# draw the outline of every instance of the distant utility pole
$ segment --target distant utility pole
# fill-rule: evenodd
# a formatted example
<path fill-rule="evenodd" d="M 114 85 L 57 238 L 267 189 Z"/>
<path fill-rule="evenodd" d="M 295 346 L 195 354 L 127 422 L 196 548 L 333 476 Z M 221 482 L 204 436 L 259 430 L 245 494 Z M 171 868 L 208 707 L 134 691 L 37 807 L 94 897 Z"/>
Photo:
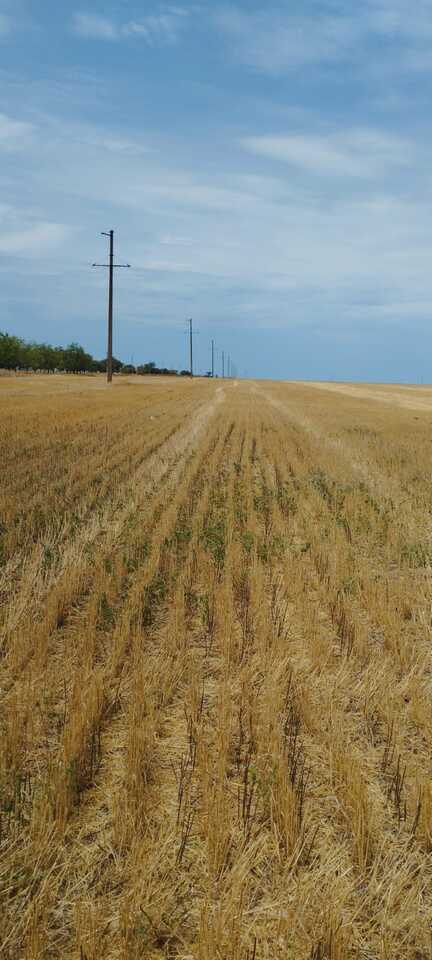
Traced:
<path fill-rule="evenodd" d="M 225 376 L 225 358 L 224 351 L 222 351 L 222 378 L 226 377 Z"/>
<path fill-rule="evenodd" d="M 194 320 L 190 319 L 188 321 L 190 329 L 189 333 L 190 339 L 190 374 L 192 378 L 194 374 L 193 371 L 193 321 Z"/>
<path fill-rule="evenodd" d="M 113 340 L 113 273 L 115 268 L 130 268 L 130 264 L 114 264 L 114 229 L 107 232 L 102 232 L 101 235 L 109 237 L 110 242 L 109 247 L 109 264 L 100 264 L 94 263 L 92 267 L 103 267 L 109 269 L 109 285 L 108 308 L 108 336 L 107 359 L 107 382 L 111 384 L 112 380 L 113 352 L 112 348 Z"/>
<path fill-rule="evenodd" d="M 211 345 L 211 355 L 212 359 L 211 366 L 211 370 L 212 378 L 214 378 L 214 341 L 212 338 Z"/>
<path fill-rule="evenodd" d="M 231 372 L 231 366 L 230 357 L 228 354 L 227 363 L 227 377 L 230 378 Z"/>

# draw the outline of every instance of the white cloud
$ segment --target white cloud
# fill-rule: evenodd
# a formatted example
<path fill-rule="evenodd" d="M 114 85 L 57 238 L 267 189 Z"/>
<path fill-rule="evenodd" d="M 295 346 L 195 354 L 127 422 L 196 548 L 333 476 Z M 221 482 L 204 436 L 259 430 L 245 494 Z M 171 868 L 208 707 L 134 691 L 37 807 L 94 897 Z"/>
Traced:
<path fill-rule="evenodd" d="M 9 125 L 13 132 L 13 124 L 20 128 L 22 137 L 26 134 L 34 133 L 39 142 L 43 139 L 54 144 L 56 150 L 61 150 L 61 145 L 66 142 L 80 145 L 82 147 L 92 147 L 98 150 L 127 157 L 135 157 L 142 156 L 151 152 L 151 148 L 139 135 L 135 138 L 124 136 L 113 127 L 107 127 L 100 125 L 78 122 L 61 123 L 57 117 L 38 111 L 32 114 L 37 123 L 37 127 L 29 124 L 18 123 L 9 120 Z M 0 113 L 0 150 L 2 138 L 2 117 Z"/>
<path fill-rule="evenodd" d="M 286 163 L 315 174 L 334 177 L 342 176 L 355 177 L 374 177 L 384 174 L 389 168 L 408 164 L 411 159 L 411 150 L 409 144 L 399 137 L 387 135 L 378 130 L 362 128 L 326 136 L 302 135 L 276 136 L 256 136 L 243 139 L 242 144 L 245 149 L 255 154 Z"/>
<path fill-rule="evenodd" d="M 0 38 L 5 37 L 9 35 L 12 29 L 12 23 L 9 17 L 4 14 L 0 13 Z"/>
<path fill-rule="evenodd" d="M 363 305 L 353 304 L 351 307 L 350 314 L 352 318 L 367 319 L 373 310 L 373 315 L 380 319 L 394 321 L 395 317 L 408 321 L 416 319 L 421 319 L 430 320 L 432 317 L 432 297 L 427 299 L 418 301 L 406 300 L 401 299 L 396 301 L 388 300 L 384 303 L 368 303 Z"/>
<path fill-rule="evenodd" d="M 193 246 L 194 242 L 192 238 L 178 236 L 178 237 L 168 235 L 164 237 L 160 238 L 159 243 L 162 245 L 178 247 L 188 247 Z"/>
<path fill-rule="evenodd" d="M 95 147 L 99 150 L 105 150 L 111 153 L 131 157 L 144 155 L 150 153 L 150 148 L 138 140 L 134 140 L 104 133 L 103 130 L 99 131 L 79 127 L 75 130 L 71 128 L 68 138 L 72 139 L 79 143 L 86 146 Z"/>
<path fill-rule="evenodd" d="M 24 183 L 28 192 L 18 216 L 5 208 L 0 233 L 0 252 L 31 259 L 41 273 L 57 260 L 67 298 L 75 296 L 78 275 L 87 293 L 91 288 L 90 309 L 100 310 L 103 277 L 93 277 L 88 264 L 105 256 L 105 242 L 98 230 L 115 226 L 119 258 L 133 264 L 134 271 L 117 278 L 129 315 L 139 314 L 143 299 L 150 310 L 148 271 L 155 271 L 155 311 L 176 314 L 183 299 L 202 296 L 202 305 L 221 303 L 241 320 L 240 304 L 257 300 L 251 323 L 287 324 L 287 317 L 321 317 L 322 304 L 342 325 L 349 313 L 347 305 L 360 301 L 362 292 L 382 292 L 382 302 L 426 304 L 432 300 L 430 224 L 421 176 L 428 166 L 416 144 L 367 127 L 337 130 L 325 136 L 250 138 L 238 152 L 231 142 L 221 141 L 217 170 L 210 150 L 208 168 L 204 158 L 197 159 L 196 143 L 191 143 L 188 162 L 183 141 L 164 139 L 158 151 L 157 138 L 142 146 L 132 125 L 123 139 L 120 126 L 79 125 L 38 117 L 30 149 L 10 158 L 7 174 L 19 206 Z M 264 154 L 305 169 L 307 176 L 288 177 L 286 169 L 273 165 L 265 176 L 255 156 Z M 410 158 L 409 190 L 406 177 L 399 197 L 393 163 L 402 163 Z M 67 224 L 76 231 L 80 242 L 72 247 L 72 268 L 65 242 L 69 235 Z M 361 173 L 370 177 L 389 172 L 378 184 L 352 182 Z M 338 179 L 316 184 L 310 172 L 334 176 L 335 166 Z M 28 204 L 38 202 L 38 209 L 28 210 Z M 371 309 L 365 308 L 364 319 L 371 317 Z M 107 146 L 96 153 L 94 144 Z"/>
<path fill-rule="evenodd" d="M 219 10 L 214 16 L 215 23 L 232 45 L 236 58 L 248 65 L 269 73 L 277 74 L 289 69 L 294 69 L 300 65 L 316 62 L 328 62 L 347 55 L 352 49 L 356 39 L 356 25 L 350 17 L 322 16 L 315 12 L 311 17 L 280 13 L 270 9 L 263 13 L 247 13 L 234 7 Z"/>
<path fill-rule="evenodd" d="M 23 149 L 28 143 L 33 131 L 33 125 L 11 118 L 4 114 L 0 113 L 0 151 L 5 152 L 11 152 L 19 149 Z"/>
<path fill-rule="evenodd" d="M 136 156 L 148 153 L 150 149 L 137 141 L 122 138 L 112 137 L 101 138 L 100 145 L 109 151 L 123 155 Z"/>
<path fill-rule="evenodd" d="M 150 46 L 174 44 L 178 39 L 189 11 L 181 7 L 169 6 L 158 13 L 152 14 L 137 19 L 116 23 L 112 20 L 101 16 L 83 12 L 75 15 L 73 21 L 73 27 L 76 33 L 86 38 L 112 41 L 135 37 L 143 40 Z"/>
<path fill-rule="evenodd" d="M 169 272 L 182 270 L 181 286 L 191 283 L 190 277 L 207 276 L 229 288 L 234 284 L 282 298 L 286 291 L 302 292 L 308 303 L 314 289 L 326 296 L 380 284 L 392 289 L 392 299 L 405 290 L 413 301 L 423 296 L 423 282 L 428 288 L 429 220 L 420 180 L 421 162 L 413 147 L 412 170 L 416 190 L 411 190 L 409 199 L 398 198 L 393 178 L 384 177 L 374 189 L 358 195 L 357 185 L 347 178 L 341 190 L 341 178 L 323 189 L 311 187 L 311 178 L 277 177 L 272 167 L 268 177 L 254 170 L 256 147 L 261 148 L 261 138 L 256 137 L 250 157 L 241 152 L 237 157 L 237 170 L 223 164 L 217 174 L 200 166 L 197 171 L 193 150 L 189 167 L 181 169 L 174 146 L 163 154 L 154 148 L 142 156 L 132 152 L 102 151 L 95 164 L 93 141 L 116 140 L 116 131 L 96 127 L 92 135 L 88 128 L 85 139 L 65 127 L 54 151 L 48 149 L 50 141 L 42 132 L 43 158 L 54 157 L 44 168 L 33 153 L 38 179 L 32 185 L 33 193 L 50 184 L 44 200 L 55 222 L 60 204 L 61 220 L 82 226 L 81 210 L 87 211 L 83 260 L 95 259 L 94 223 L 98 221 L 110 195 L 110 218 L 118 230 L 122 257 L 138 266 Z M 303 138 L 301 157 L 296 143 L 296 164 L 307 162 L 333 175 L 336 154 L 339 174 L 359 175 L 362 157 L 367 175 L 385 171 L 395 158 L 402 163 L 410 153 L 411 145 L 365 127 L 320 138 Z M 112 184 L 121 176 L 121 190 L 112 192 Z M 288 145 L 283 142 L 284 160 Z"/>
<path fill-rule="evenodd" d="M 153 15 L 149 15 L 137 21 L 131 21 L 123 25 L 122 32 L 124 36 L 135 36 L 143 38 L 149 45 L 168 44 L 176 43 L 184 23 L 187 12 L 181 8 L 171 8 L 165 12 Z"/>
<path fill-rule="evenodd" d="M 35 255 L 40 256 L 54 251 L 66 240 L 70 233 L 69 228 L 62 224 L 46 222 L 39 222 L 16 229 L 0 230 L 0 252 L 9 255 Z"/>
<path fill-rule="evenodd" d="M 365 9 L 367 29 L 392 37 L 409 37 L 422 40 L 432 35 L 432 24 L 430 0 L 416 0 L 415 6 L 408 0 L 369 0 Z"/>
<path fill-rule="evenodd" d="M 304 65 L 325 64 L 349 60 L 353 65 L 371 54 L 364 46 L 374 39 L 398 44 L 397 51 L 392 53 L 401 68 L 426 69 L 432 28 L 430 0 L 418 0 L 414 6 L 409 0 L 366 0 L 351 10 L 344 0 L 336 0 L 330 5 L 319 0 L 310 7 L 310 13 L 299 14 L 270 5 L 262 12 L 248 12 L 234 5 L 220 8 L 213 16 L 216 26 L 231 46 L 235 59 L 246 65 L 265 73 L 278 75 Z M 383 48 L 384 60 L 387 51 Z"/>
<path fill-rule="evenodd" d="M 82 36 L 90 39 L 115 40 L 118 35 L 118 30 L 111 20 L 105 17 L 93 14 L 85 13 L 75 13 L 73 20 L 73 25 L 75 32 Z"/>

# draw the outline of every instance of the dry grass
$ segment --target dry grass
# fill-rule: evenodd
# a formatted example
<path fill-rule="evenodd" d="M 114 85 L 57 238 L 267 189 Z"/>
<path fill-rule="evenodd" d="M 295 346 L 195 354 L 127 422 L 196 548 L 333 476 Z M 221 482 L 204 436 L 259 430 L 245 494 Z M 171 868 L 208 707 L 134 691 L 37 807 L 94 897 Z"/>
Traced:
<path fill-rule="evenodd" d="M 7 960 L 129 960 L 167 958 L 182 960 L 342 960 L 353 958 L 424 960 L 432 957 L 432 694 L 431 649 L 432 490 L 430 480 L 432 408 L 426 391 L 404 391 L 262 383 L 118 382 L 108 391 L 100 379 L 28 378 L 0 381 L 2 470 L 0 501 L 0 955 Z"/>

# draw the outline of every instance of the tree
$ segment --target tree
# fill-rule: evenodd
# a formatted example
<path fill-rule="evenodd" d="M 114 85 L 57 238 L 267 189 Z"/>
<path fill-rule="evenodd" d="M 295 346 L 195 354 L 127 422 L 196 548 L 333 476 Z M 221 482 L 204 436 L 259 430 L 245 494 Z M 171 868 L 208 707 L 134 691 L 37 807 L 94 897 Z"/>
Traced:
<path fill-rule="evenodd" d="M 97 368 L 98 372 L 102 372 L 106 373 L 107 369 L 107 361 L 108 360 L 104 359 L 100 361 L 92 361 L 92 369 Z M 117 373 L 121 371 L 123 367 L 123 363 L 119 360 L 113 356 L 112 363 L 112 368 L 114 373 Z"/>
<path fill-rule="evenodd" d="M 23 344 L 21 365 L 28 369 L 53 371 L 64 367 L 63 350 L 44 343 L 40 344 L 34 343 Z"/>
<path fill-rule="evenodd" d="M 14 369 L 21 365 L 22 356 L 25 345 L 23 340 L 15 336 L 0 332 L 0 368 L 7 369 Z"/>
<path fill-rule="evenodd" d="M 156 364 L 153 362 L 147 362 L 144 364 L 142 364 L 137 367 L 137 372 L 141 375 L 146 375 L 153 374 L 157 372 Z"/>
<path fill-rule="evenodd" d="M 41 371 L 51 371 L 58 370 L 70 373 L 90 372 L 97 373 L 106 373 L 107 367 L 107 359 L 96 360 L 79 344 L 74 342 L 65 347 L 55 347 L 47 343 L 27 342 L 18 337 L 0 331 L 0 369 L 18 369 Z M 136 367 L 132 364 L 125 364 L 113 356 L 113 372 L 128 374 L 178 376 L 178 370 L 162 367 L 158 367 L 154 361 L 147 362 Z M 190 371 L 181 371 L 182 376 L 190 376 Z"/>
<path fill-rule="evenodd" d="M 106 360 L 97 360 L 93 359 L 91 367 L 91 371 L 93 372 L 106 373 Z"/>
<path fill-rule="evenodd" d="M 64 349 L 64 369 L 69 372 L 78 372 L 91 370 L 93 359 L 91 355 L 87 354 L 79 344 L 75 343 L 72 343 Z"/>

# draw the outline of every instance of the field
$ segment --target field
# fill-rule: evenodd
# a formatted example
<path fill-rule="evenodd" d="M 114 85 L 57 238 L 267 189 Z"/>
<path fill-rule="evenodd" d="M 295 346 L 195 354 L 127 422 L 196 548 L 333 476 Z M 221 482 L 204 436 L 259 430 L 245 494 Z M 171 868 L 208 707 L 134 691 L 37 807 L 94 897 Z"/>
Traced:
<path fill-rule="evenodd" d="M 432 676 L 431 672 L 432 460 L 432 388 L 191 380 L 118 379 L 109 390 L 102 379 L 51 376 L 0 379 L 0 737 L 0 956 L 6 960 L 158 960 L 367 960 L 432 958 Z"/>

